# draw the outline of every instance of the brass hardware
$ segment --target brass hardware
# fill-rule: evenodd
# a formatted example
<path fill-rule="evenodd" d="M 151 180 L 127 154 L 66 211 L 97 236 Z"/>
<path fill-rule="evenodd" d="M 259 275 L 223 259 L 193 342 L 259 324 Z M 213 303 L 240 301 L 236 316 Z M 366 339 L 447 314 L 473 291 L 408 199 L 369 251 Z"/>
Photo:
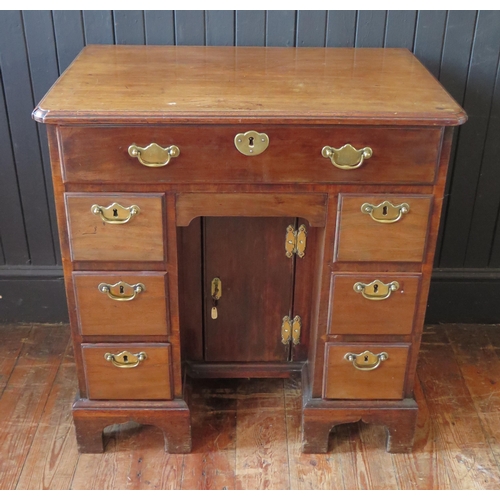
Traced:
<path fill-rule="evenodd" d="M 369 203 L 364 203 L 361 207 L 361 211 L 370 215 L 374 221 L 382 223 L 394 223 L 400 220 L 404 214 L 409 213 L 410 207 L 406 202 L 399 205 L 394 205 L 388 201 L 384 201 L 384 202 L 376 206 Z"/>
<path fill-rule="evenodd" d="M 254 156 L 258 155 L 262 153 L 266 150 L 269 145 L 269 137 L 264 133 L 259 133 L 255 131 L 251 130 L 244 133 L 240 133 L 235 136 L 234 141 L 235 146 L 238 151 L 244 155 L 249 156 Z"/>
<path fill-rule="evenodd" d="M 104 356 L 105 360 L 111 362 L 115 366 L 119 368 L 132 368 L 136 367 L 143 361 L 147 358 L 146 352 L 140 352 L 136 354 L 133 354 L 127 351 L 122 352 L 117 354 L 106 353 Z"/>
<path fill-rule="evenodd" d="M 132 205 L 129 207 L 124 207 L 117 203 L 113 203 L 107 207 L 104 207 L 96 204 L 92 205 L 91 210 L 92 213 L 99 216 L 105 223 L 112 224 L 124 224 L 128 222 L 136 215 L 140 213 L 140 208 L 136 205 Z"/>
<path fill-rule="evenodd" d="M 324 158 L 329 158 L 334 166 L 341 169 L 348 170 L 359 168 L 363 163 L 365 159 L 369 159 L 373 153 L 372 149 L 369 147 L 365 147 L 359 150 L 348 144 L 347 144 L 338 149 L 328 146 L 323 147 L 321 153 Z"/>
<path fill-rule="evenodd" d="M 281 334 L 282 343 L 286 345 L 292 340 L 293 345 L 297 345 L 300 343 L 301 329 L 301 320 L 300 316 L 296 315 L 293 320 L 288 316 L 284 316 L 282 321 Z"/>
<path fill-rule="evenodd" d="M 361 354 L 347 353 L 345 354 L 344 359 L 352 363 L 355 368 L 362 371 L 369 371 L 374 370 L 379 367 L 382 361 L 389 359 L 389 355 L 385 351 L 379 354 L 375 354 L 369 351 L 365 351 Z"/>
<path fill-rule="evenodd" d="M 123 281 L 119 281 L 119 282 L 113 285 L 105 283 L 101 283 L 98 285 L 98 289 L 101 293 L 105 293 L 110 299 L 117 301 L 130 301 L 136 298 L 138 294 L 146 290 L 145 285 L 141 283 L 130 285 Z"/>
<path fill-rule="evenodd" d="M 217 305 L 222 295 L 222 284 L 221 279 L 217 277 L 212 280 L 211 285 L 211 294 L 213 305 L 211 312 L 211 318 L 215 320 L 218 318 L 218 314 Z"/>
<path fill-rule="evenodd" d="M 399 288 L 399 283 L 396 281 L 386 284 L 378 280 L 374 280 L 372 283 L 366 284 L 359 282 L 355 283 L 353 287 L 354 291 L 363 295 L 363 297 L 369 300 L 383 300 L 388 299 L 393 291 L 397 291 Z"/>
<path fill-rule="evenodd" d="M 305 256 L 305 252 L 307 241 L 307 234 L 306 227 L 303 223 L 296 232 L 293 226 L 289 225 L 286 229 L 286 236 L 285 243 L 286 257 L 291 258 L 293 254 L 295 254 L 302 258 Z"/>
<path fill-rule="evenodd" d="M 165 166 L 170 162 L 171 158 L 178 157 L 180 154 L 180 150 L 177 146 L 173 145 L 163 148 L 156 143 L 152 143 L 144 148 L 134 144 L 130 145 L 128 149 L 129 155 L 138 159 L 140 163 L 148 167 L 152 167 L 152 168 Z"/>

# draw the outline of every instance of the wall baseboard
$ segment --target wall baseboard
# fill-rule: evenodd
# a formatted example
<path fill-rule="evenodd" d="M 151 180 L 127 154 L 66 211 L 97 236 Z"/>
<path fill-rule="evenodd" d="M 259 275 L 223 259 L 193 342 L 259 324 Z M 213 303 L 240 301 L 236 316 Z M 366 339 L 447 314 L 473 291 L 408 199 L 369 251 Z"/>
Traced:
<path fill-rule="evenodd" d="M 426 317 L 426 323 L 432 324 L 441 323 L 480 323 L 489 324 L 500 323 L 500 270 L 480 269 L 435 269 L 432 278 Z M 5 323 L 28 322 L 51 323 L 68 322 L 68 317 L 62 269 L 56 266 L 50 267 L 33 267 L 5 268 L 0 269 L 0 322 Z"/>

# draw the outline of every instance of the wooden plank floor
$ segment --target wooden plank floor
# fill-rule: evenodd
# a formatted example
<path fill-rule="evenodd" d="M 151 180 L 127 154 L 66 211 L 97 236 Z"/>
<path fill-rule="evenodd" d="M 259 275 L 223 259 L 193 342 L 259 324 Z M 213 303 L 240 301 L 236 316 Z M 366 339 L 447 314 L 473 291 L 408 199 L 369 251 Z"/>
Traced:
<path fill-rule="evenodd" d="M 356 424 L 342 426 L 330 436 L 330 452 L 324 455 L 304 455 L 300 453 L 300 381 L 297 377 L 287 380 L 201 380 L 194 383 L 192 406 L 193 432 L 193 453 L 186 455 L 168 455 L 163 452 L 163 438 L 159 429 L 128 424 L 107 428 L 107 451 L 101 455 L 78 455 L 70 410 L 76 389 L 74 364 L 67 325 L 6 325 L 0 329 L 0 489 L 500 489 L 500 325 L 446 325 L 429 327 L 424 337 L 418 370 L 421 385 L 416 394 L 420 409 L 415 448 L 412 454 L 391 455 L 384 452 L 385 430 L 381 427 Z"/>

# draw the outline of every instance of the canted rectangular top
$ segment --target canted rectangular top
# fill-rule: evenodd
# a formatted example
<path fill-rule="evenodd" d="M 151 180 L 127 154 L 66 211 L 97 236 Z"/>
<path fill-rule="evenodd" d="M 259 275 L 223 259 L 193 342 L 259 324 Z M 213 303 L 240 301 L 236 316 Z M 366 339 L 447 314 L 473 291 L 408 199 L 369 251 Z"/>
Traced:
<path fill-rule="evenodd" d="M 158 46 L 103 46 L 91 45 L 86 47 L 50 90 L 33 113 L 35 120 L 46 123 L 227 123 L 258 122 L 343 124 L 458 125 L 466 121 L 466 114 L 439 83 L 407 49 L 293 48 Z"/>

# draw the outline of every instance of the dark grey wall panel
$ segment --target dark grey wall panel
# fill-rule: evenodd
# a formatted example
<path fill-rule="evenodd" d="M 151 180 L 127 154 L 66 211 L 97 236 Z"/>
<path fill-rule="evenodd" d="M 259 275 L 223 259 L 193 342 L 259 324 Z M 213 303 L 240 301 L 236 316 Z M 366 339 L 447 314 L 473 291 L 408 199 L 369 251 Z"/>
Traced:
<path fill-rule="evenodd" d="M 326 47 L 354 47 L 356 34 L 357 18 L 357 11 L 328 11 Z"/>
<path fill-rule="evenodd" d="M 114 31 L 113 15 L 112 11 L 83 11 L 83 23 L 85 44 L 115 44 Z"/>
<path fill-rule="evenodd" d="M 205 24 L 206 26 L 206 45 L 215 46 L 233 46 L 235 43 L 235 15 L 233 11 L 207 11 Z"/>
<path fill-rule="evenodd" d="M 165 11 L 146 11 L 144 14 L 145 34 L 146 38 L 146 44 L 151 45 L 173 45 L 175 42 L 174 11 L 170 10 Z"/>
<path fill-rule="evenodd" d="M 23 266 L 23 286 L 18 290 L 29 290 L 29 269 L 60 264 L 45 127 L 35 124 L 30 116 L 33 107 L 61 72 L 65 70 L 85 44 L 173 44 L 198 45 L 372 47 L 404 47 L 413 51 L 469 114 L 470 121 L 456 133 L 452 149 L 450 172 L 447 182 L 442 229 L 439 236 L 436 264 L 440 269 L 462 270 L 460 290 L 466 290 L 471 270 L 489 267 L 494 270 L 500 267 L 500 108 L 500 11 L 261 11 L 140 11 L 1 11 L 0 16 L 0 145 L 2 152 L 0 175 L 0 273 L 11 266 Z M 445 278 L 437 288 L 450 296 L 453 279 Z M 474 280 L 475 291 L 487 282 L 492 284 L 494 273 L 485 280 Z M 44 278 L 45 286 L 51 287 L 53 282 Z M 32 277 L 36 281 L 42 276 L 34 272 Z M 451 305 L 446 314 L 454 314 Z M 23 301 L 27 308 L 33 302 Z"/>
<path fill-rule="evenodd" d="M 295 46 L 296 18 L 296 11 L 268 11 L 266 25 L 266 46 L 272 46 L 291 47 Z"/>

